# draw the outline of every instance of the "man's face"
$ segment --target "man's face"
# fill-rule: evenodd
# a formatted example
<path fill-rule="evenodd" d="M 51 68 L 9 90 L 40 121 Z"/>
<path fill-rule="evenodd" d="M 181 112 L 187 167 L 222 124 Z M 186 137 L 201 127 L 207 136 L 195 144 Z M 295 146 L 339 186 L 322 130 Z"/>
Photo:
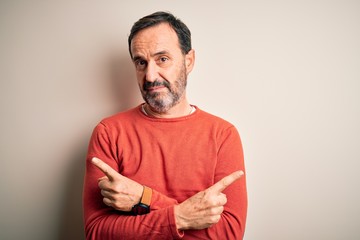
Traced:
<path fill-rule="evenodd" d="M 194 56 L 192 50 L 186 55 L 182 54 L 177 35 L 173 29 L 167 24 L 163 23 L 158 25 L 142 30 L 136 34 L 131 43 L 131 50 L 136 71 L 136 75 L 141 93 L 144 99 L 150 106 L 154 110 L 160 113 L 164 113 L 184 99 L 188 73 L 192 70 L 193 59 L 188 59 Z"/>

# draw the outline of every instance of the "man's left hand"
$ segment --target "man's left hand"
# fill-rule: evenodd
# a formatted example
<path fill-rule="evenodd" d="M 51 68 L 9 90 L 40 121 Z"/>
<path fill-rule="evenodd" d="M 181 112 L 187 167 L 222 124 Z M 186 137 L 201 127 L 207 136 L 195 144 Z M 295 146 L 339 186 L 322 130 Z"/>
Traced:
<path fill-rule="evenodd" d="M 133 206 L 139 203 L 143 192 L 143 186 L 140 184 L 122 175 L 116 171 L 107 164 L 101 160 L 97 158 L 93 158 L 91 162 L 105 174 L 105 176 L 98 179 L 98 185 L 101 190 L 101 193 L 103 197 L 103 202 L 107 205 L 117 210 L 126 211 L 131 211 Z"/>

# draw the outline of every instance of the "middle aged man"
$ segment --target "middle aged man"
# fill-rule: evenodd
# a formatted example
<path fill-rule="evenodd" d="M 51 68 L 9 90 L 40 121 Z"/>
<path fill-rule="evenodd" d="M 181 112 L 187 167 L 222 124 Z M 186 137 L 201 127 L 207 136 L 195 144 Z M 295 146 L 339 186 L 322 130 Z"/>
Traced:
<path fill-rule="evenodd" d="M 169 13 L 157 12 L 138 20 L 132 28 L 129 38 L 129 51 L 134 64 L 140 90 L 145 102 L 137 107 L 102 120 L 94 130 L 89 146 L 84 187 L 84 210 L 86 239 L 242 239 L 245 229 L 247 206 L 247 199 L 242 146 L 238 132 L 233 125 L 222 119 L 205 112 L 196 106 L 189 104 L 186 95 L 187 77 L 194 67 L 195 54 L 191 46 L 190 31 L 184 23 Z"/>

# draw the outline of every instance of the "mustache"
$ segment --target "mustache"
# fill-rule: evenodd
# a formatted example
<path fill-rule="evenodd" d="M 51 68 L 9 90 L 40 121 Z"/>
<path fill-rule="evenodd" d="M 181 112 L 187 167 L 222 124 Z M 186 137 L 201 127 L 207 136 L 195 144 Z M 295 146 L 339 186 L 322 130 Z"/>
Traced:
<path fill-rule="evenodd" d="M 150 89 L 148 88 L 151 88 L 161 86 L 168 87 L 166 88 L 170 89 L 170 85 L 169 82 L 165 81 L 160 81 L 156 80 L 153 82 L 146 81 L 143 85 L 143 90 L 146 91 Z"/>

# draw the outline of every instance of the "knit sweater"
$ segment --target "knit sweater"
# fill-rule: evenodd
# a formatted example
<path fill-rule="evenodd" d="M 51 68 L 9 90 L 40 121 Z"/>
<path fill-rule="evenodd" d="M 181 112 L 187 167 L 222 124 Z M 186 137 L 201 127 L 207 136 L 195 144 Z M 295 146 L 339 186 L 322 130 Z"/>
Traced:
<path fill-rule="evenodd" d="M 145 115 L 141 110 L 141 105 L 135 108 L 104 119 L 94 129 L 90 142 L 86 162 L 86 171 L 84 184 L 83 201 L 86 239 L 190 239 L 242 239 L 245 227 L 247 208 L 247 196 L 245 175 L 223 191 L 228 198 L 219 222 L 206 229 L 181 231 L 176 228 L 174 212 L 174 206 L 182 202 L 198 192 L 206 189 L 224 177 L 237 170 L 241 170 L 245 172 L 242 145 L 238 132 L 233 125 L 196 107 L 196 111 L 190 115 L 177 118 L 153 118 Z M 97 182 L 104 174 L 91 163 L 92 157 L 98 157 L 121 174 L 153 189 L 151 204 L 151 212 L 144 215 L 130 216 L 105 205 L 102 201 L 102 196 Z"/>

